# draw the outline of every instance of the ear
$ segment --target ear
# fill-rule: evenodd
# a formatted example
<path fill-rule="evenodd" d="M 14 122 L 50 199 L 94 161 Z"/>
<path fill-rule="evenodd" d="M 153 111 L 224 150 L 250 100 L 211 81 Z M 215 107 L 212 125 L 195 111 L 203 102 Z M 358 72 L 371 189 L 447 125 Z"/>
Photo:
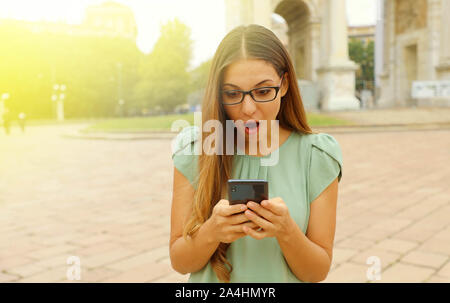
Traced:
<path fill-rule="evenodd" d="M 286 72 L 285 71 L 281 87 L 281 97 L 284 97 L 286 94 L 288 90 L 289 86 L 289 74 Z"/>

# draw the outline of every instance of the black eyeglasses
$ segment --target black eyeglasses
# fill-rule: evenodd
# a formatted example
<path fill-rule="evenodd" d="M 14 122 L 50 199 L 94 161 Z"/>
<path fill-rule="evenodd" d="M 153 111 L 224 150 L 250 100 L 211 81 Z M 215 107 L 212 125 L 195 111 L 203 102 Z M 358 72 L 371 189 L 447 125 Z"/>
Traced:
<path fill-rule="evenodd" d="M 221 90 L 221 103 L 225 105 L 234 105 L 242 103 L 245 97 L 245 95 L 249 94 L 255 102 L 263 103 L 272 101 L 276 98 L 282 82 L 283 81 L 284 73 L 281 79 L 279 86 L 272 86 L 255 88 L 251 90 L 247 91 L 241 90 Z"/>

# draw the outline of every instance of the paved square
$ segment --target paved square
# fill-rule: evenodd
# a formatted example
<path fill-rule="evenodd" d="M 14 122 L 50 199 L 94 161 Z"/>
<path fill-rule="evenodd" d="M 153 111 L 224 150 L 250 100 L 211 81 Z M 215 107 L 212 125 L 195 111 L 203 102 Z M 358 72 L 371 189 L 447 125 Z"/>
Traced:
<path fill-rule="evenodd" d="M 79 282 L 184 282 L 189 276 L 176 273 L 170 266 L 169 251 L 170 214 L 173 166 L 170 154 L 170 140 L 86 140 L 61 137 L 61 134 L 79 126 L 61 126 L 37 126 L 28 128 L 25 135 L 13 128 L 11 136 L 0 135 L 0 282 L 72 282 L 66 277 L 76 275 L 76 263 L 66 264 L 70 256 L 78 257 L 81 270 Z M 344 160 L 343 177 L 339 190 L 337 226 L 332 270 L 324 282 L 369 282 L 368 276 L 376 276 L 378 264 L 381 269 L 378 282 L 450 282 L 450 164 L 450 130 L 441 130 L 339 133 L 328 132 L 338 140 L 342 148 Z M 374 262 L 366 264 L 371 255 Z"/>

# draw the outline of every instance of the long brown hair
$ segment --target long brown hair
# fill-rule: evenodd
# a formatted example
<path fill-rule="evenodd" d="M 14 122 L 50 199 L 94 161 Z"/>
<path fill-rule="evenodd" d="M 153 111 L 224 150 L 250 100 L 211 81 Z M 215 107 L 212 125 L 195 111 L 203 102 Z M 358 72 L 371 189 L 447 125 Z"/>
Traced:
<path fill-rule="evenodd" d="M 219 45 L 213 58 L 205 92 L 202 103 L 202 123 L 212 119 L 220 121 L 224 127 L 228 118 L 220 101 L 220 93 L 225 68 L 233 62 L 240 59 L 260 59 L 270 63 L 281 77 L 284 73 L 288 73 L 289 85 L 287 93 L 283 96 L 279 112 L 276 118 L 280 126 L 286 129 L 307 134 L 314 133 L 308 125 L 304 108 L 296 80 L 295 71 L 287 50 L 273 32 L 263 26 L 253 24 L 245 26 L 238 26 L 227 34 Z M 224 155 L 208 155 L 203 152 L 198 157 L 198 166 L 197 187 L 195 191 L 191 215 L 184 228 L 183 235 L 187 240 L 187 236 L 192 236 L 211 215 L 213 207 L 224 197 L 227 181 L 231 176 L 232 160 L 233 156 L 222 153 Z M 210 259 L 212 267 L 220 281 L 229 282 L 232 269 L 232 265 L 226 258 L 226 253 L 229 243 L 221 243 Z M 225 130 L 223 126 L 223 146 L 227 146 Z M 208 134 L 202 134 L 201 148 L 205 140 Z"/>

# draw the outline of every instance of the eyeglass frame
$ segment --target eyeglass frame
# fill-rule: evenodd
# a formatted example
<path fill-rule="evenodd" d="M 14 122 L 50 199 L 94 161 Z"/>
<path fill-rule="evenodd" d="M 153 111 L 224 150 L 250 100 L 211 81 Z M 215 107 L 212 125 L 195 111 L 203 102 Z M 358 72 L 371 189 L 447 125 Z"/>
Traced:
<path fill-rule="evenodd" d="M 239 92 L 243 93 L 242 98 L 239 102 L 233 103 L 224 103 L 221 99 L 221 103 L 224 105 L 236 105 L 242 103 L 246 95 L 249 94 L 253 100 L 254 102 L 261 103 L 271 102 L 275 100 L 277 97 L 282 84 L 283 79 L 285 74 L 283 72 L 283 76 L 281 78 L 280 85 L 278 86 L 267 86 L 254 88 L 250 90 L 247 91 L 235 89 L 236 90 L 220 90 L 221 93 L 226 92 Z M 263 101 L 259 101 L 255 100 L 254 95 L 253 97 L 252 91 L 259 89 L 263 89 L 264 88 L 274 88 L 276 89 L 276 93 L 274 98 L 270 100 Z"/>

